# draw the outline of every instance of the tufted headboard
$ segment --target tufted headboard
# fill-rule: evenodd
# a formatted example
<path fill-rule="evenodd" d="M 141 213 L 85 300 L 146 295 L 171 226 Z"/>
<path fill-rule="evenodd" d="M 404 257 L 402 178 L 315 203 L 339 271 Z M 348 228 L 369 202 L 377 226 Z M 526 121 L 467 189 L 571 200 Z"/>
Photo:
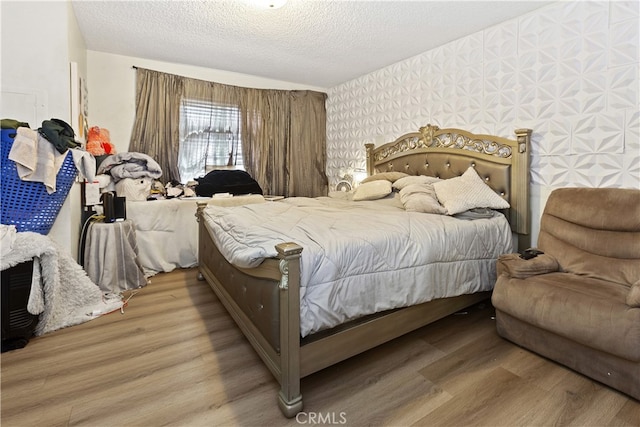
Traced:
<path fill-rule="evenodd" d="M 427 124 L 416 132 L 405 134 L 394 141 L 375 148 L 374 144 L 366 144 L 367 160 L 367 171 L 369 175 L 391 171 L 399 171 L 414 175 L 427 175 L 446 179 L 462 175 L 471 165 L 494 191 L 508 201 L 511 207 L 506 214 L 513 231 L 519 235 L 518 246 L 523 249 L 530 245 L 530 198 L 529 194 L 530 178 L 529 174 L 531 129 L 515 129 L 516 139 L 512 140 L 497 136 L 475 134 L 459 129 L 441 129 L 437 126 Z"/>

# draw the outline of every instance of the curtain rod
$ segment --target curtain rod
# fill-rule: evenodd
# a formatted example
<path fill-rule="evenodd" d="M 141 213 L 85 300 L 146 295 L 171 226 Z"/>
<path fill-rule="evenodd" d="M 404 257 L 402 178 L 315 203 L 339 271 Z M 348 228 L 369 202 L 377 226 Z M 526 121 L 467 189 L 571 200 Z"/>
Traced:
<path fill-rule="evenodd" d="M 172 74 L 170 73 L 164 72 L 147 68 L 143 67 L 135 66 L 137 65 L 132 65 L 131 68 L 136 70 L 141 69 L 155 72 L 167 74 Z M 2 0 L 0 0 L 1 3 Z"/>

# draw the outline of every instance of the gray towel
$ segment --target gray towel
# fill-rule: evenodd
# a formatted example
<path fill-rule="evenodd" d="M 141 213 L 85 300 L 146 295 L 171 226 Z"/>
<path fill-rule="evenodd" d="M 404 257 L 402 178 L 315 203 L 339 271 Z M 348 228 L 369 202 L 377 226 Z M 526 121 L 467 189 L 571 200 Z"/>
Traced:
<path fill-rule="evenodd" d="M 75 165 L 81 177 L 85 178 L 89 182 L 94 182 L 96 175 L 96 159 L 89 152 L 78 149 L 71 149 L 71 151 Z"/>
<path fill-rule="evenodd" d="M 51 143 L 35 131 L 28 128 L 21 127 L 17 129 L 17 134 L 15 138 L 10 152 L 8 158 L 15 162 L 18 175 L 23 181 L 42 182 L 45 186 L 47 191 L 50 195 L 56 191 L 56 177 L 64 161 L 66 154 L 59 153 Z"/>

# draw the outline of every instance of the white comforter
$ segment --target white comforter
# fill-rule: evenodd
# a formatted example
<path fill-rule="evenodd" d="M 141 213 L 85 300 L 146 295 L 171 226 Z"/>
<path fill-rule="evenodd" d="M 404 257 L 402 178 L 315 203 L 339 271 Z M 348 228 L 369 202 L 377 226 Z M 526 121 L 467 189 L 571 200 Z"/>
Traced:
<path fill-rule="evenodd" d="M 512 236 L 507 220 L 499 213 L 488 219 L 466 220 L 446 216 L 403 211 L 402 205 L 389 200 L 361 202 L 355 202 L 324 198 L 291 198 L 278 202 L 229 208 L 209 207 L 204 212 L 217 246 L 228 261 L 240 267 L 255 267 L 268 257 L 276 256 L 275 244 L 290 241 L 303 246 L 301 265 L 301 336 L 305 336 L 367 314 L 429 301 L 434 299 L 491 290 L 495 281 L 495 261 L 499 255 L 512 251 Z"/>
<path fill-rule="evenodd" d="M 133 220 L 136 231 L 136 236 L 138 251 L 138 260 L 143 268 L 145 275 L 149 277 L 161 272 L 170 272 L 177 268 L 189 268 L 197 265 L 198 251 L 198 228 L 196 218 L 197 202 L 205 200 L 210 204 L 215 204 L 221 206 L 234 206 L 253 203 L 265 203 L 265 198 L 260 195 L 248 195 L 226 198 L 191 198 L 148 201 L 133 201 L 127 200 L 127 217 Z"/>

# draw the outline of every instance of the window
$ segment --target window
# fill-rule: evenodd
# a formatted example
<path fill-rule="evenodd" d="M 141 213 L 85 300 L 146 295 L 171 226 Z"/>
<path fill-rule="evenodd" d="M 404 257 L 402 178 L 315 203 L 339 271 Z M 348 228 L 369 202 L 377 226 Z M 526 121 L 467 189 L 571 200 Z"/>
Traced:
<path fill-rule="evenodd" d="M 202 177 L 209 171 L 215 169 L 243 169 L 241 146 L 240 121 L 240 111 L 237 106 L 220 104 L 205 101 L 189 99 L 183 99 L 180 108 L 180 140 L 178 162 L 178 167 L 182 183 L 186 183 L 198 177 Z"/>

